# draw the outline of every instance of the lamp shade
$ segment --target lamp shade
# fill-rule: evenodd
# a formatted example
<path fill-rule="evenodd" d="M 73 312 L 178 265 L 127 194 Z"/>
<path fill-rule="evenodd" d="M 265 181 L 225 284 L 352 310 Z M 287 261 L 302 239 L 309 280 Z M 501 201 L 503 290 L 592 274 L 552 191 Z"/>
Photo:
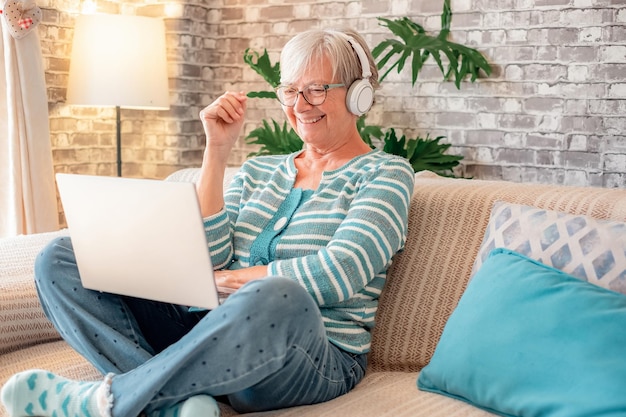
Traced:
<path fill-rule="evenodd" d="M 69 104 L 92 106 L 117 106 L 125 108 L 165 110 L 169 108 L 169 101 L 164 24 L 161 19 L 139 16 L 96 14 L 77 16 L 70 65 L 67 98 Z"/>

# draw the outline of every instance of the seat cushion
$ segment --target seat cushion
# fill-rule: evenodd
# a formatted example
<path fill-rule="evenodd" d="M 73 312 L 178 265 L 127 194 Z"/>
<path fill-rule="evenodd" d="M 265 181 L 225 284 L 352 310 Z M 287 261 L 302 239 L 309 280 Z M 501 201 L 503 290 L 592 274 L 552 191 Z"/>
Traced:
<path fill-rule="evenodd" d="M 348 417 L 361 417 L 365 416 L 388 417 L 478 417 L 494 416 L 492 414 L 457 400 L 435 394 L 419 391 L 416 386 L 417 373 L 409 372 L 373 372 L 367 374 L 363 381 L 350 393 L 325 403 L 274 411 L 267 413 L 262 413 L 263 416 L 290 417 L 333 417 L 337 416 Z"/>

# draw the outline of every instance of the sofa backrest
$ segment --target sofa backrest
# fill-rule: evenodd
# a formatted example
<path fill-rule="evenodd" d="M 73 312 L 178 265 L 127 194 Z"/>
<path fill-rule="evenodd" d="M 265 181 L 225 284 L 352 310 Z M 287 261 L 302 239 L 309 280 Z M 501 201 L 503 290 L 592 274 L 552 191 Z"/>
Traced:
<path fill-rule="evenodd" d="M 369 360 L 371 369 L 395 371 L 418 371 L 428 363 L 438 342 L 444 326 L 466 287 L 476 255 L 482 242 L 493 203 L 499 200 L 577 214 L 585 214 L 601 219 L 611 219 L 626 221 L 626 190 L 513 183 L 509 182 L 441 178 L 427 171 L 416 174 L 415 190 L 410 209 L 409 234 L 404 251 L 396 256 L 380 301 Z"/>

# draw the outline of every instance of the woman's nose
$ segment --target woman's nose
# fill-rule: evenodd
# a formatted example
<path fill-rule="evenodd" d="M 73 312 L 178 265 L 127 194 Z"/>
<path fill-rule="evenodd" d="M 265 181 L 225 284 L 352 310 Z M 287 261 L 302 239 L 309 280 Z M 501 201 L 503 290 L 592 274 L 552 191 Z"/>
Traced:
<path fill-rule="evenodd" d="M 297 92 L 296 100 L 294 106 L 294 110 L 295 108 L 297 112 L 299 108 L 306 109 L 311 106 L 304 97 L 304 95 L 302 91 Z"/>

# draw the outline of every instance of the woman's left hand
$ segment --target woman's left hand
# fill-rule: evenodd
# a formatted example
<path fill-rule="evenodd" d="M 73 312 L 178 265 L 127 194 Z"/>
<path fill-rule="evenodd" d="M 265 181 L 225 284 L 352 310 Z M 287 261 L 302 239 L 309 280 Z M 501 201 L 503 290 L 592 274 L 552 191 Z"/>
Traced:
<path fill-rule="evenodd" d="M 221 270 L 215 271 L 215 277 L 218 287 L 230 288 L 235 290 L 240 288 L 247 283 L 251 281 L 261 279 L 267 277 L 267 266 L 262 265 L 252 267 L 235 270 Z"/>

